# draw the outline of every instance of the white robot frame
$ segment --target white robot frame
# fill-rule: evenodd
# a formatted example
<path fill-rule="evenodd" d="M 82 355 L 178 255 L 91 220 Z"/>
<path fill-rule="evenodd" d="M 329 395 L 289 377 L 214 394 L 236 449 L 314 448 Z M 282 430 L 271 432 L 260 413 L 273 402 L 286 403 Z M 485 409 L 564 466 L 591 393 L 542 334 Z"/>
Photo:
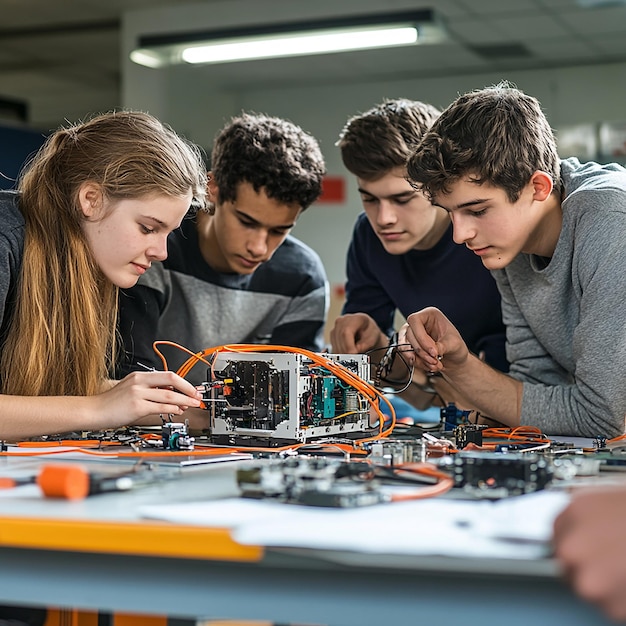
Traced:
<path fill-rule="evenodd" d="M 211 439 L 217 443 L 229 443 L 277 446 L 289 442 L 303 442 L 328 437 L 335 438 L 370 430 L 369 422 L 370 400 L 349 382 L 351 377 L 367 381 L 370 373 L 369 357 L 365 355 L 322 354 L 320 358 L 340 368 L 339 374 L 335 373 L 301 353 L 240 352 L 219 352 L 208 372 L 206 404 L 211 416 Z M 342 371 L 348 372 L 345 380 Z"/>

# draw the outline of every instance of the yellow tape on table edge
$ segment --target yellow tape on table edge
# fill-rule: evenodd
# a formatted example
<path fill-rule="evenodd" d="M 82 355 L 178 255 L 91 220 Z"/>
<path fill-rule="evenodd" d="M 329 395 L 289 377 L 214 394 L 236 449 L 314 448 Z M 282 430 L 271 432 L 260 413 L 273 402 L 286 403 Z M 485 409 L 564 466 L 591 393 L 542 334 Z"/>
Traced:
<path fill-rule="evenodd" d="M 227 529 L 148 522 L 134 523 L 119 523 L 54 519 L 42 519 L 11 517 L 0 517 L 0 546 L 39 549 L 171 557 L 252 562 L 261 560 L 265 551 L 260 546 L 245 546 L 234 542 Z"/>

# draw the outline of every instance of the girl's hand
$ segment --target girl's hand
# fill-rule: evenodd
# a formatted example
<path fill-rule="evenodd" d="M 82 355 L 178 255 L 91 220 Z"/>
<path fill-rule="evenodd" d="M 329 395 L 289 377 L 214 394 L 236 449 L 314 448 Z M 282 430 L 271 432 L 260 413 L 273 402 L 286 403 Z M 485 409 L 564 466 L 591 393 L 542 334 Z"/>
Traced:
<path fill-rule="evenodd" d="M 116 428 L 130 424 L 148 416 L 163 414 L 180 415 L 188 408 L 196 408 L 201 406 L 201 393 L 190 383 L 173 372 L 153 371 L 155 372 L 132 372 L 110 389 L 92 398 L 95 404 L 94 429 Z"/>

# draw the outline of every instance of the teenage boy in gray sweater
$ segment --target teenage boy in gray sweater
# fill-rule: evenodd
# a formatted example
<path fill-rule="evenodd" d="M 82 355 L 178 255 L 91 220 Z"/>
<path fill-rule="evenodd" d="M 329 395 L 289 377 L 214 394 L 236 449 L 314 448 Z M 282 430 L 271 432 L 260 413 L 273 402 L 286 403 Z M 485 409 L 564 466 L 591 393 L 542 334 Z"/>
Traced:
<path fill-rule="evenodd" d="M 441 376 L 433 376 L 434 385 L 451 390 L 463 403 L 508 426 L 531 425 L 551 434 L 612 437 L 623 434 L 626 409 L 626 264 L 626 170 L 617 164 L 580 163 L 576 158 L 559 160 L 555 138 L 537 100 L 505 83 L 462 95 L 441 114 L 408 160 L 408 177 L 429 195 L 433 203 L 444 208 L 452 219 L 455 241 L 470 248 L 492 272 L 501 292 L 510 374 L 500 373 L 470 353 L 460 334 L 440 310 L 430 307 L 410 315 L 402 336 L 412 344 L 415 365 Z"/>

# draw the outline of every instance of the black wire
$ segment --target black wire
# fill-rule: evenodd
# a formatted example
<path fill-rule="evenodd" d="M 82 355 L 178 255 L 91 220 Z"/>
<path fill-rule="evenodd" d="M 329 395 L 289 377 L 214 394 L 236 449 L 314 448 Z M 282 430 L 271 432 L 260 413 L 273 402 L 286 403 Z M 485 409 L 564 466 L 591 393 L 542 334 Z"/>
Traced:
<path fill-rule="evenodd" d="M 413 369 L 402 355 L 402 350 L 399 350 L 400 347 L 411 347 L 408 343 L 400 344 L 394 341 L 395 335 L 390 338 L 390 344 L 383 348 L 374 348 L 364 353 L 368 355 L 385 350 L 385 354 L 376 366 L 376 372 L 374 386 L 379 388 L 381 381 L 390 385 L 402 386 L 402 388 L 389 393 L 399 394 L 406 390 L 411 384 L 413 380 Z M 399 380 L 390 379 L 384 374 L 391 371 L 396 355 L 403 363 L 407 372 L 407 377 Z"/>
<path fill-rule="evenodd" d="M 434 484 L 438 481 L 434 477 L 413 472 L 407 469 L 382 466 L 376 466 L 374 470 L 374 476 L 383 480 L 391 482 L 410 484 L 420 483 L 421 484 Z"/>
<path fill-rule="evenodd" d="M 403 380 L 394 380 L 386 377 L 382 379 L 385 382 L 392 385 L 402 385 L 402 389 L 393 390 L 392 394 L 400 394 L 410 387 L 413 381 L 414 373 L 413 367 L 408 363 L 402 354 L 402 351 L 397 347 L 409 345 L 410 344 L 396 344 L 394 347 L 396 356 L 398 356 L 403 363 L 407 370 L 407 379 Z"/>

